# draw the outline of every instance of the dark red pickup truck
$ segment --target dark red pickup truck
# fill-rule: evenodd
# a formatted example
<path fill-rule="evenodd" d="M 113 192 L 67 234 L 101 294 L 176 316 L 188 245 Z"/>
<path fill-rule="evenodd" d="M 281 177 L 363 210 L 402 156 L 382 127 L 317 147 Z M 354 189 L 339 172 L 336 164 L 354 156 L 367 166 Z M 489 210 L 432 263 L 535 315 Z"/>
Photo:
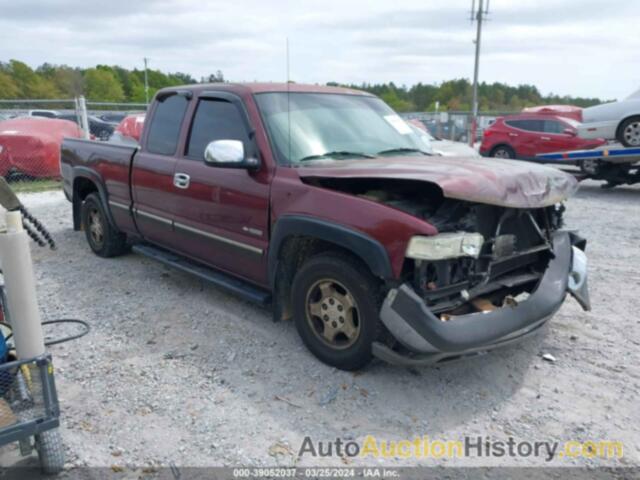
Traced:
<path fill-rule="evenodd" d="M 429 156 L 414 131 L 378 97 L 354 90 L 291 84 L 210 84 L 160 90 L 150 107 L 139 147 L 70 139 L 63 142 L 61 166 L 66 196 L 72 203 L 75 229 L 84 229 L 92 251 L 105 257 L 121 254 L 128 248 L 194 274 L 252 300 L 272 305 L 276 319 L 292 318 L 304 343 L 321 360 L 342 369 L 359 369 L 375 356 L 395 364 L 426 364 L 479 353 L 514 341 L 538 330 L 562 304 L 568 291 L 589 309 L 586 273 L 585 240 L 562 228 L 563 201 L 577 189 L 575 179 L 555 169 L 523 162 Z"/>

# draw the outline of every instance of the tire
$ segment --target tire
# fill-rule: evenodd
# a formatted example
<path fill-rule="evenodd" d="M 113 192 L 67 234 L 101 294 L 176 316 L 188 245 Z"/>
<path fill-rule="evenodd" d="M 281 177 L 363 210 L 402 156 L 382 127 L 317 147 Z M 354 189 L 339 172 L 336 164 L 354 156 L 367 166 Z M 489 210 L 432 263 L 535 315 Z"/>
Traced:
<path fill-rule="evenodd" d="M 634 116 L 623 121 L 618 130 L 617 140 L 625 147 L 640 147 L 640 116 Z"/>
<path fill-rule="evenodd" d="M 491 150 L 490 156 L 492 157 L 509 159 L 513 159 L 516 157 L 515 152 L 513 148 L 507 145 L 499 145 Z"/>
<path fill-rule="evenodd" d="M 92 251 L 99 256 L 107 258 L 117 256 L 125 252 L 127 248 L 126 239 L 126 235 L 113 229 L 109 222 L 103 205 L 97 193 L 92 193 L 87 196 L 82 205 L 81 212 L 81 218 L 82 224 L 87 240 Z"/>
<path fill-rule="evenodd" d="M 46 474 L 55 474 L 59 473 L 63 470 L 65 458 L 62 439 L 58 428 L 45 431 L 35 436 L 35 443 L 42 471 Z"/>
<path fill-rule="evenodd" d="M 379 318 L 379 286 L 375 279 L 367 269 L 349 257 L 337 254 L 321 254 L 310 259 L 297 271 L 293 282 L 292 293 L 293 315 L 296 328 L 302 340 L 307 347 L 319 360 L 338 369 L 351 371 L 361 369 L 372 360 L 372 343 L 381 333 L 381 324 Z"/>
<path fill-rule="evenodd" d="M 601 160 L 586 159 L 581 162 L 579 167 L 582 173 L 587 174 L 585 175 L 593 176 L 598 174 L 601 168 Z"/>

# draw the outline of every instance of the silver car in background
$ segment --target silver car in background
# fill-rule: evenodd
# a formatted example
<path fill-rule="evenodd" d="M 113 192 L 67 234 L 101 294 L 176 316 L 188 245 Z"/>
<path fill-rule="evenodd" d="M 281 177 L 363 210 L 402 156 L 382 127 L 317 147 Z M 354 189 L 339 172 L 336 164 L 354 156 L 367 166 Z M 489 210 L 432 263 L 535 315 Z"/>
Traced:
<path fill-rule="evenodd" d="M 603 138 L 610 140 L 616 140 L 626 147 L 640 147 L 640 89 L 622 101 L 607 103 L 583 109 L 582 113 L 583 119 L 582 125 L 578 126 L 578 136 L 588 139 Z"/>

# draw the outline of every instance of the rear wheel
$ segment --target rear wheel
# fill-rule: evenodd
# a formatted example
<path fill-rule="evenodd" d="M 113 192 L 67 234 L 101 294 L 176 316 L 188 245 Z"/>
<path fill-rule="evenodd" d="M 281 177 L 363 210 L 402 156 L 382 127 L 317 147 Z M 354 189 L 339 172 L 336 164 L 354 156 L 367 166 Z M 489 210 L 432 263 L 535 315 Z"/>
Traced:
<path fill-rule="evenodd" d="M 618 132 L 618 141 L 626 147 L 636 147 L 640 146 L 640 116 L 635 116 L 637 117 L 632 117 L 624 121 L 621 125 Z"/>
<path fill-rule="evenodd" d="M 498 158 L 515 159 L 515 151 L 510 146 L 506 145 L 501 145 L 496 147 L 491 151 L 490 156 L 493 157 Z"/>
<path fill-rule="evenodd" d="M 584 159 L 580 164 L 580 170 L 584 173 L 588 175 L 596 175 L 599 171 L 601 167 L 601 161 L 597 159 Z"/>
<path fill-rule="evenodd" d="M 126 240 L 126 235 L 115 230 L 108 221 L 104 207 L 97 192 L 88 195 L 82 205 L 81 216 L 82 223 L 89 245 L 93 252 L 102 257 L 111 257 L 123 254 L 127 247 Z"/>
<path fill-rule="evenodd" d="M 345 370 L 357 370 L 368 364 L 372 358 L 372 344 L 378 335 L 380 327 L 378 308 L 378 285 L 373 276 L 361 265 L 347 257 L 335 254 L 322 254 L 307 261 L 295 275 L 292 292 L 294 319 L 298 333 L 305 344 L 314 355 L 326 364 Z"/>

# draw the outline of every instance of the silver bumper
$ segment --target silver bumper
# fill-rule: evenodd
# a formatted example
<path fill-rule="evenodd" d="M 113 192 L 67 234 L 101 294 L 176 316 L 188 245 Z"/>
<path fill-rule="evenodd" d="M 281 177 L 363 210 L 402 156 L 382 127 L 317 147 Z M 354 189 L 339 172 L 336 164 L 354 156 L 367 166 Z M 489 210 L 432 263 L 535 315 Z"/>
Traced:
<path fill-rule="evenodd" d="M 459 356 L 469 352 L 485 351 L 513 341 L 535 331 L 557 311 L 564 301 L 567 292 L 574 296 L 585 310 L 590 309 L 587 281 L 587 261 L 583 251 L 572 245 L 577 237 L 567 232 L 557 232 L 553 238 L 553 249 L 555 256 L 551 261 L 536 290 L 524 301 L 514 307 L 506 306 L 487 313 L 476 313 L 458 316 L 451 320 L 444 322 L 434 315 L 409 285 L 404 284 L 388 293 L 380 312 L 380 318 L 390 332 L 406 349 L 417 354 Z"/>

